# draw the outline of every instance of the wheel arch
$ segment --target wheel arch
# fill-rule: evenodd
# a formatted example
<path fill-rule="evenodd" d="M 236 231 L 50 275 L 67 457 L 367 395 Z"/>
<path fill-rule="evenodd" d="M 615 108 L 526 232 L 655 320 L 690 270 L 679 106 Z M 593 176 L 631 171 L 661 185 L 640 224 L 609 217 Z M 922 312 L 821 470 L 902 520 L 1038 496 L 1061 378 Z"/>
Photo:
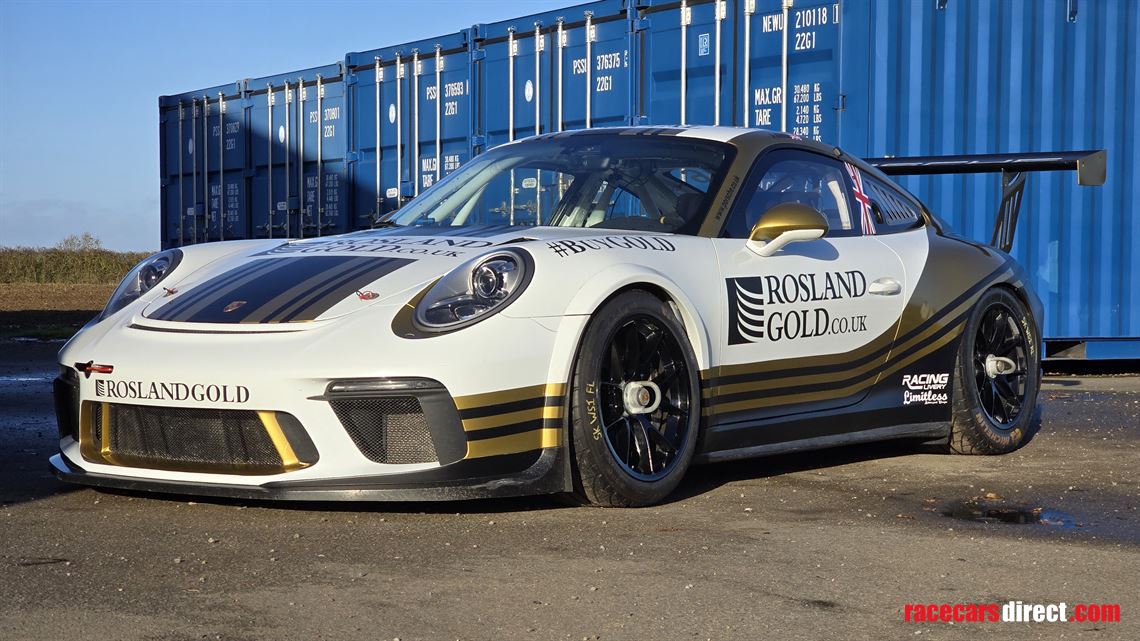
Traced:
<path fill-rule="evenodd" d="M 684 293 L 681 287 L 661 272 L 646 268 L 627 268 L 608 271 L 605 279 L 594 279 L 575 294 L 567 308 L 566 315 L 584 315 L 592 317 L 595 312 L 613 298 L 629 291 L 641 289 L 674 306 L 697 360 L 696 367 L 700 370 L 708 369 L 711 361 L 711 340 L 709 330 L 704 318 L 691 298 Z M 574 343 L 576 352 L 588 323 L 583 325 Z"/>
<path fill-rule="evenodd" d="M 1044 320 L 1041 316 L 1042 305 L 1034 292 L 1019 282 L 1009 280 L 996 283 L 986 291 L 1001 289 L 1008 292 L 1024 306 L 1033 328 L 1035 339 L 1031 344 L 1039 367 L 1043 359 L 1044 349 L 1043 325 Z M 965 340 L 965 333 L 959 340 Z"/>
<path fill-rule="evenodd" d="M 1016 282 L 1006 281 L 1002 281 L 994 285 L 991 289 L 1003 289 L 1009 292 L 1023 304 L 1028 312 L 1029 317 L 1033 321 L 1038 340 L 1042 340 L 1041 326 L 1044 320 L 1038 317 L 1040 306 L 1036 296 L 1028 289 L 1024 286 Z"/>

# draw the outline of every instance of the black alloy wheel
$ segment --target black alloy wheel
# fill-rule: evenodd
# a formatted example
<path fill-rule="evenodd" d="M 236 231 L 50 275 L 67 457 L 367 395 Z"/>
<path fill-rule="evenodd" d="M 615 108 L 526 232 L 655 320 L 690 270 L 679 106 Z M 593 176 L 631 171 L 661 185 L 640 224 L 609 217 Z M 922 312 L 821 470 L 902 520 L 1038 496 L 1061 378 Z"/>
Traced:
<path fill-rule="evenodd" d="M 678 340 L 651 316 L 629 317 L 614 333 L 599 368 L 602 432 L 611 454 L 624 471 L 640 481 L 652 482 L 667 476 L 676 463 L 689 435 L 689 421 L 692 404 L 688 382 L 690 373 Z"/>
<path fill-rule="evenodd" d="M 1012 310 L 1002 303 L 992 305 L 985 310 L 974 337 L 974 354 L 975 380 L 982 409 L 998 428 L 1007 429 L 1012 426 L 1023 409 L 1028 381 L 1028 347 L 1026 339 Z"/>
<path fill-rule="evenodd" d="M 999 454 L 1013 451 L 1029 441 L 1040 425 L 1036 404 L 1041 374 L 1037 324 L 1023 301 L 1010 289 L 1000 287 L 989 290 L 980 297 L 967 323 L 959 344 L 952 396 L 951 434 L 948 446 L 952 452 L 967 454 Z"/>
<path fill-rule="evenodd" d="M 616 295 L 596 310 L 582 337 L 572 379 L 569 412 L 574 491 L 578 499 L 595 505 L 628 507 L 653 504 L 665 498 L 679 485 L 696 451 L 701 409 L 697 359 L 676 307 L 646 291 L 634 290 Z"/>

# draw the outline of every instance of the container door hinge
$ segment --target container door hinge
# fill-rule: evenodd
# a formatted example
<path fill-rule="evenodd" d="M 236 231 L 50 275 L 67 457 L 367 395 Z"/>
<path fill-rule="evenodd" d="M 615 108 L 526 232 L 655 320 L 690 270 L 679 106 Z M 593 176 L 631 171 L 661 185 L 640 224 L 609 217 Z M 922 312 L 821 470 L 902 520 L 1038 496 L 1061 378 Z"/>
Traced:
<path fill-rule="evenodd" d="M 471 59 L 473 62 L 485 60 L 487 54 L 485 49 L 476 49 L 471 52 Z"/>
<path fill-rule="evenodd" d="M 475 147 L 481 147 L 485 145 L 486 141 L 485 136 L 481 135 L 475 135 L 471 137 L 471 145 Z"/>
<path fill-rule="evenodd" d="M 641 18 L 633 21 L 633 31 L 644 31 L 650 29 L 652 25 L 650 18 Z"/>
<path fill-rule="evenodd" d="M 243 178 L 251 178 L 257 176 L 258 173 L 256 169 L 252 168 L 245 168 L 243 171 Z"/>
<path fill-rule="evenodd" d="M 352 163 L 353 162 L 358 162 L 360 159 L 360 153 L 356 150 L 351 150 L 353 151 L 348 151 L 345 157 L 346 162 Z"/>
<path fill-rule="evenodd" d="M 632 118 L 632 126 L 641 126 L 651 124 L 648 116 L 643 115 L 639 115 Z"/>
<path fill-rule="evenodd" d="M 846 110 L 846 94 L 840 93 L 839 97 L 834 110 L 838 112 L 842 112 Z"/>
<path fill-rule="evenodd" d="M 347 86 L 353 86 L 357 84 L 358 78 L 356 73 L 348 73 L 344 79 L 344 84 Z"/>

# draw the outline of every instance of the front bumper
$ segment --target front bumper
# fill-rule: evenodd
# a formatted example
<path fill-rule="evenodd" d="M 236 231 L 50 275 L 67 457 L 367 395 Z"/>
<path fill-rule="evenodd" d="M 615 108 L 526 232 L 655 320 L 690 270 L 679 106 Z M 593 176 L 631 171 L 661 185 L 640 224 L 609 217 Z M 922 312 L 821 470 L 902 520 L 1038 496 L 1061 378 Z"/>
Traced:
<path fill-rule="evenodd" d="M 557 418 L 519 421 L 502 427 L 482 428 L 483 422 L 520 414 L 518 401 L 469 407 L 470 399 L 453 399 L 438 382 L 414 378 L 421 386 L 413 392 L 408 389 L 373 391 L 359 389 L 377 381 L 357 380 L 331 384 L 324 395 L 307 399 L 336 407 L 338 403 L 366 403 L 413 397 L 420 407 L 431 460 L 409 464 L 385 465 L 362 434 L 353 433 L 350 414 L 337 412 L 341 426 L 323 425 L 321 430 L 347 432 L 361 455 L 372 459 L 368 473 L 344 474 L 345 465 L 326 465 L 319 474 L 298 478 L 298 473 L 321 460 L 308 437 L 307 429 L 295 421 L 287 437 L 291 452 L 301 453 L 300 467 L 284 465 L 270 472 L 251 470 L 248 464 L 237 469 L 220 466 L 217 461 L 199 462 L 147 460 L 119 448 L 120 426 L 105 418 L 98 428 L 93 428 L 97 416 L 111 417 L 124 408 L 128 417 L 140 409 L 162 410 L 166 408 L 81 401 L 76 373 L 66 367 L 54 386 L 62 452 L 51 459 L 53 473 L 62 480 L 87 485 L 162 493 L 275 500 L 447 500 L 562 492 L 570 488 L 561 446 L 542 447 L 532 434 L 563 430 L 560 397 L 540 397 L 541 406 L 520 411 L 526 415 L 557 414 Z M 126 433 L 132 441 L 174 442 L 201 428 L 200 424 L 154 421 L 148 435 Z M 491 444 L 509 442 L 524 438 L 523 450 L 479 456 Z M 188 447 L 174 450 L 201 453 L 220 444 L 218 439 L 197 439 Z M 388 424 L 373 424 L 381 441 L 406 434 L 380 433 Z M 138 422 L 128 420 L 126 429 L 138 431 Z M 378 381 L 407 383 L 408 379 Z M 303 448 L 295 447 L 300 440 L 308 444 Z"/>
<path fill-rule="evenodd" d="M 347 323 L 276 335 L 187 334 L 146 331 L 126 326 L 88 328 L 60 353 L 63 374 L 56 385 L 60 430 L 60 453 L 51 464 L 57 477 L 81 484 L 172 493 L 259 499 L 326 500 L 440 500 L 562 492 L 571 487 L 564 457 L 565 384 L 548 381 L 564 379 L 566 365 L 555 365 L 559 323 L 501 318 L 466 329 L 467 336 L 454 335 L 416 341 L 391 338 L 373 341 L 350 341 L 345 337 L 363 334 Z M 185 466 L 161 468 L 140 463 L 109 447 L 110 456 L 92 455 L 91 416 L 108 404 L 175 412 L 185 410 L 273 417 L 295 455 L 293 464 L 256 473 Z M 336 390 L 333 384 L 404 380 L 410 377 L 437 383 L 437 388 L 415 392 L 431 438 L 424 450 L 435 456 L 403 459 L 389 457 L 393 450 L 367 448 L 349 426 L 353 402 L 383 397 L 380 392 Z M 155 419 L 158 436 L 193 429 L 192 423 Z M 79 374 L 73 366 L 90 361 L 115 365 L 112 373 Z M 223 390 L 212 398 L 183 398 L 186 389 L 198 388 Z M 297 443 L 311 439 L 311 457 Z M 290 425 L 309 438 L 295 439 Z M 520 341 L 532 349 L 518 350 Z"/>

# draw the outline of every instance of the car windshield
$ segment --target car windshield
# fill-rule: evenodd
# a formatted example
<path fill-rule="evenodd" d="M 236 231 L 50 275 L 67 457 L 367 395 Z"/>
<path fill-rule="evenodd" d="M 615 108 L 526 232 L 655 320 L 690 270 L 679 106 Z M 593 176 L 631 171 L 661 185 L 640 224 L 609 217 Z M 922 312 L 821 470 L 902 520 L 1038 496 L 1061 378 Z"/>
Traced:
<path fill-rule="evenodd" d="M 535 225 L 633 230 L 696 234 L 733 153 L 730 145 L 691 138 L 653 135 L 622 135 L 616 134 L 580 134 L 531 140 L 499 147 L 479 156 L 426 191 L 386 219 L 386 223 L 404 226 Z"/>

